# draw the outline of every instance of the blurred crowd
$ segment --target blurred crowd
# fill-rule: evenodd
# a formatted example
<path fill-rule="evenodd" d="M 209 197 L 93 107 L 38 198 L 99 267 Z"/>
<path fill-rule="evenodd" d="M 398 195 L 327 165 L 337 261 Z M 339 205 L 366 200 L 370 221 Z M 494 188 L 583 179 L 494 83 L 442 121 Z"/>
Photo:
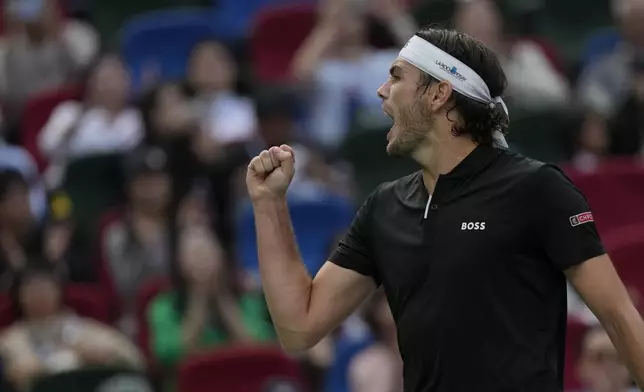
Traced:
<path fill-rule="evenodd" d="M 588 196 L 609 249 L 628 271 L 629 286 L 638 305 L 644 270 L 628 262 L 644 260 L 644 217 L 640 206 L 644 191 L 644 0 L 531 0 L 521 1 L 461 0 L 198 0 L 184 1 L 70 0 L 1 0 L 0 11 L 0 370 L 2 391 L 72 391 L 401 392 L 402 370 L 393 318 L 382 292 L 310 352 L 285 355 L 279 348 L 259 281 L 252 211 L 246 199 L 244 178 L 247 161 L 268 146 L 289 143 L 296 151 L 296 176 L 288 194 L 293 222 L 303 260 L 314 275 L 346 229 L 365 194 L 379 183 L 414 170 L 413 165 L 385 157 L 385 136 L 390 125 L 376 94 L 399 50 L 420 26 L 434 23 L 470 34 L 498 52 L 507 74 L 511 148 L 536 158 L 561 163 Z M 566 388 L 586 392 L 631 392 L 632 383 L 613 346 L 592 315 L 571 290 Z"/>

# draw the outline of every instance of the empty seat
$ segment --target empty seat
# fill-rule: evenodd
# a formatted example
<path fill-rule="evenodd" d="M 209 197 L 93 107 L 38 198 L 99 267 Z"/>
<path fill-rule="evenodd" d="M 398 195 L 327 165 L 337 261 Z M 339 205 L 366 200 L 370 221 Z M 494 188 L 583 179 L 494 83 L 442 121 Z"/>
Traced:
<path fill-rule="evenodd" d="M 274 82 L 289 81 L 291 73 L 291 62 L 296 52 L 313 28 L 316 20 L 316 9 L 311 6 L 292 6 L 288 7 L 269 8 L 260 12 L 254 22 L 250 40 L 251 59 L 254 69 L 255 76 L 262 82 Z"/>
<path fill-rule="evenodd" d="M 329 195 L 318 200 L 289 200 L 289 208 L 298 245 L 304 263 L 312 275 L 316 273 L 327 259 L 334 240 L 338 235 L 347 229 L 353 218 L 354 208 L 348 200 L 338 197 Z M 242 207 L 237 226 L 237 251 L 243 268 L 252 273 L 258 272 L 258 263 L 256 237 L 253 212 L 251 205 L 247 204 Z"/>
<path fill-rule="evenodd" d="M 197 9 L 195 10 L 168 10 L 154 11 L 135 16 L 125 22 L 122 32 L 122 53 L 132 75 L 132 79 L 135 90 L 140 88 L 144 72 L 151 67 L 164 79 L 172 79 L 183 78 L 186 72 L 187 62 L 192 49 L 198 42 L 214 37 L 210 13 L 204 10 Z"/>
<path fill-rule="evenodd" d="M 242 347 L 238 348 L 221 349 L 211 353 L 190 358 L 180 366 L 178 381 L 178 392 L 200 392 L 223 391 L 248 392 L 260 392 L 281 391 L 298 392 L 302 391 L 301 377 L 298 365 L 294 360 L 286 356 L 280 349 L 271 347 Z"/>

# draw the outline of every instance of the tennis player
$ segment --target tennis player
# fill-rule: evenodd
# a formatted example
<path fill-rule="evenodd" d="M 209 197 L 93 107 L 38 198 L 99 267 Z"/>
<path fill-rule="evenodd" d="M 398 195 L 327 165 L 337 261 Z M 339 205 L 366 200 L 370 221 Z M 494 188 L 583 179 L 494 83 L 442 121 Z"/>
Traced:
<path fill-rule="evenodd" d="M 509 117 L 502 97 L 507 81 L 497 56 L 477 40 L 450 30 L 429 29 L 418 32 L 404 47 L 390 69 L 390 77 L 378 90 L 385 111 L 395 122 L 387 136 L 389 155 L 409 155 L 421 166 L 421 171 L 378 187 L 363 204 L 342 242 L 314 279 L 309 275 L 300 259 L 284 196 L 294 173 L 294 150 L 285 145 L 264 151 L 250 162 L 246 179 L 255 214 L 261 274 L 267 301 L 282 345 L 291 351 L 312 347 L 366 300 L 379 286 L 383 286 L 397 326 L 399 346 L 404 364 L 404 392 L 549 392 L 562 391 L 566 318 L 566 277 L 598 317 L 639 385 L 644 387 L 644 325 L 602 245 L 585 198 L 557 168 L 507 151 L 504 137 Z"/>

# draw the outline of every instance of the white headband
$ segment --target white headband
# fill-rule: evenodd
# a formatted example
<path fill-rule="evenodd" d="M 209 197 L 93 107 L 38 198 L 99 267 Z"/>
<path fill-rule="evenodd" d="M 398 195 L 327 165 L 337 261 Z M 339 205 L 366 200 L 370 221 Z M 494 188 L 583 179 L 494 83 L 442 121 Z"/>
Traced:
<path fill-rule="evenodd" d="M 418 36 L 413 36 L 407 43 L 399 53 L 399 57 L 414 66 L 430 75 L 438 80 L 450 82 L 454 90 L 472 99 L 482 103 L 488 104 L 493 107 L 500 103 L 509 118 L 509 113 L 506 105 L 501 97 L 491 97 L 488 86 L 478 74 L 465 64 L 457 59 Z M 508 147 L 507 143 L 503 135 L 500 131 L 496 131 L 494 135 L 495 141 L 503 147 Z"/>

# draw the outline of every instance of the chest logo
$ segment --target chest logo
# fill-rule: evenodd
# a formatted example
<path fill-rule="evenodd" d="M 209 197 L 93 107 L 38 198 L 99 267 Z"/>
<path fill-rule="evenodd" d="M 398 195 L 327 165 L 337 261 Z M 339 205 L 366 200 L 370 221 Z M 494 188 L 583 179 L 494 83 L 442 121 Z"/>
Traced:
<path fill-rule="evenodd" d="M 477 231 L 485 230 L 486 228 L 486 222 L 463 222 L 461 226 L 461 230 L 464 231 Z"/>

